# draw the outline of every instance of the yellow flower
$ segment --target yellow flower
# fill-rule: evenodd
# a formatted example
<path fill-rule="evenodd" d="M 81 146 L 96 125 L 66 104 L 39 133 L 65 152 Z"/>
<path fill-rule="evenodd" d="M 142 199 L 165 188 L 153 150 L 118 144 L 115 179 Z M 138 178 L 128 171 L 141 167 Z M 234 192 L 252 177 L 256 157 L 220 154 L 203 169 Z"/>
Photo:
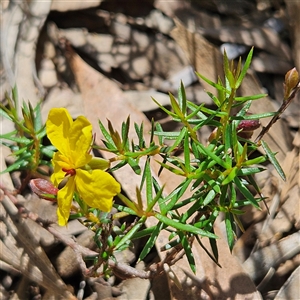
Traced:
<path fill-rule="evenodd" d="M 68 111 L 64 108 L 53 108 L 49 113 L 46 123 L 47 136 L 51 142 L 58 150 L 53 156 L 52 163 L 54 167 L 54 171 L 50 179 L 57 188 L 64 178 L 68 178 L 65 186 L 58 191 L 57 196 L 58 207 L 57 212 L 59 225 L 66 226 L 69 217 L 74 191 L 78 192 L 82 200 L 89 206 L 107 212 L 111 210 L 114 196 L 120 192 L 120 184 L 109 174 L 102 170 L 109 166 L 109 162 L 102 160 L 98 161 L 88 153 L 92 144 L 92 126 L 88 120 L 82 116 L 73 121 Z"/>

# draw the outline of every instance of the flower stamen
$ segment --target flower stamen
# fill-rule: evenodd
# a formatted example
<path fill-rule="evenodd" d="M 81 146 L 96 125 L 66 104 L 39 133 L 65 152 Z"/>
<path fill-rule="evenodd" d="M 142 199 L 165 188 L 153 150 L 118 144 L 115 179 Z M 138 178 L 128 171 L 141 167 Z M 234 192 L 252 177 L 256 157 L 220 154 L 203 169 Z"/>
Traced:
<path fill-rule="evenodd" d="M 66 175 L 64 176 L 69 176 L 67 175 L 74 176 L 76 174 L 76 170 L 74 169 L 70 169 L 62 168 L 62 171 L 66 172 Z"/>

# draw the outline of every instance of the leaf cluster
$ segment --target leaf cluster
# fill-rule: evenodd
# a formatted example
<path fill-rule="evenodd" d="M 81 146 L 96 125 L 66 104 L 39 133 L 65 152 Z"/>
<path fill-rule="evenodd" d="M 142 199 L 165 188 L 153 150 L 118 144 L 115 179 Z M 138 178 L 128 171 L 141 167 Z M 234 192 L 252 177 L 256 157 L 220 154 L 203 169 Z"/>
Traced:
<path fill-rule="evenodd" d="M 260 147 L 260 143 L 256 144 L 242 135 L 242 130 L 252 135 L 254 128 L 250 128 L 254 120 L 275 116 L 274 112 L 252 115 L 247 114 L 252 102 L 262 98 L 264 94 L 251 96 L 237 97 L 236 92 L 243 80 L 251 63 L 253 48 L 242 67 L 241 59 L 235 67 L 234 62 L 229 62 L 225 51 L 224 54 L 224 69 L 225 77 L 224 84 L 220 78 L 216 84 L 198 73 L 200 78 L 216 88 L 218 95 L 208 94 L 216 105 L 216 109 L 206 108 L 204 104 L 199 105 L 187 100 L 185 89 L 182 83 L 178 91 L 178 99 L 169 93 L 171 107 L 170 111 L 153 99 L 156 104 L 175 121 L 181 124 L 181 129 L 177 132 L 165 132 L 160 125 L 152 122 L 151 139 L 148 147 L 143 136 L 143 125 L 134 124 L 138 140 L 136 144 L 128 140 L 129 124 L 129 118 L 123 123 L 120 135 L 108 122 L 108 131 L 100 121 L 100 128 L 104 137 L 105 150 L 115 154 L 113 161 L 120 161 L 113 168 L 114 172 L 128 163 L 136 173 L 141 175 L 141 184 L 136 190 L 136 200 L 130 199 L 123 195 L 119 195 L 123 205 L 114 205 L 123 216 L 127 214 L 138 216 L 138 220 L 115 246 L 115 250 L 121 249 L 125 244 L 134 239 L 149 236 L 140 256 L 140 260 L 144 258 L 150 251 L 162 230 L 169 231 L 169 243 L 165 245 L 165 249 L 177 247 L 184 250 L 192 270 L 195 272 L 195 263 L 192 251 L 192 242 L 197 241 L 202 248 L 201 237 L 209 238 L 212 250 L 204 249 L 216 263 L 218 256 L 213 224 L 221 213 L 225 221 L 228 245 L 232 251 L 236 237 L 237 227 L 244 230 L 239 218 L 245 206 L 251 205 L 260 210 L 259 202 L 264 200 L 258 185 L 255 180 L 255 174 L 264 171 L 262 164 L 269 159 L 284 180 L 284 174 L 278 162 L 266 143 L 262 142 L 266 155 L 251 157 L 252 153 Z M 151 163 L 154 159 L 161 166 L 160 172 L 170 172 L 182 178 L 181 183 L 168 194 L 163 193 L 164 187 L 160 185 L 151 170 Z M 201 144 L 196 133 L 204 126 L 214 127 L 206 145 Z M 146 229 L 142 226 L 148 217 L 155 217 L 158 225 Z M 175 150 L 183 151 L 181 157 L 173 155 Z M 142 156 L 146 157 L 144 166 L 140 167 L 140 160 Z M 240 111 L 234 115 L 232 111 L 237 107 Z M 163 160 L 157 160 L 154 155 L 159 155 Z M 145 200 L 142 199 L 142 190 L 145 191 Z M 239 128 L 242 121 L 245 128 Z M 185 197 L 187 190 L 191 196 Z M 254 188 L 256 195 L 251 192 Z M 157 143 L 153 137 L 157 137 Z"/>
<path fill-rule="evenodd" d="M 11 148 L 14 158 L 14 162 L 5 170 L 2 172 L 10 172 L 18 170 L 25 170 L 28 174 L 28 175 L 37 171 L 42 172 L 38 167 L 42 165 L 50 165 L 49 160 L 53 155 L 54 148 L 52 145 L 44 146 L 42 140 L 46 135 L 45 125 L 43 125 L 41 114 L 41 108 L 39 103 L 34 109 L 31 104 L 24 102 L 22 103 L 21 112 L 18 111 L 19 107 L 17 88 L 15 86 L 12 90 L 12 94 L 10 97 L 6 92 L 6 105 L 0 103 L 0 115 L 14 123 L 15 129 L 11 132 L 0 135 L 1 144 Z"/>

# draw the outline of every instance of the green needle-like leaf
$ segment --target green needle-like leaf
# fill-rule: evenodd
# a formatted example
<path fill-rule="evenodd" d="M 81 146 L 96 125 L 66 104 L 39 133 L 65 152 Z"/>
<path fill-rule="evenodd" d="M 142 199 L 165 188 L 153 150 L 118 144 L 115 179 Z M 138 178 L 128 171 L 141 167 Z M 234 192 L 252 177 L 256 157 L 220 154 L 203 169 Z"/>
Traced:
<path fill-rule="evenodd" d="M 134 127 L 138 137 L 139 143 L 139 148 L 143 148 L 145 143 L 143 135 L 144 135 L 144 131 L 143 128 L 144 128 L 143 123 L 139 127 L 137 123 L 134 123 Z"/>
<path fill-rule="evenodd" d="M 0 172 L 0 174 L 4 174 L 5 173 L 14 171 L 21 170 L 25 168 L 25 170 L 28 165 L 30 163 L 22 158 L 16 161 L 11 165 L 4 170 L 5 171 Z"/>
<path fill-rule="evenodd" d="M 195 273 L 196 273 L 196 267 L 193 253 L 192 252 L 192 248 L 189 242 L 189 241 L 188 237 L 180 232 L 178 232 L 179 238 L 180 236 L 181 243 L 185 252 L 186 257 L 187 257 L 191 270 Z"/>
<path fill-rule="evenodd" d="M 247 168 L 243 168 L 239 170 L 238 169 L 237 176 L 245 176 L 252 175 L 258 173 L 259 173 L 265 170 L 265 168 L 261 167 L 251 167 Z"/>
<path fill-rule="evenodd" d="M 233 221 L 232 215 L 228 212 L 226 212 L 225 215 L 225 224 L 227 236 L 228 243 L 230 250 L 231 251 L 232 251 L 234 244 L 235 236 L 234 231 L 235 233 L 235 225 Z"/>
<path fill-rule="evenodd" d="M 226 90 L 226 88 L 225 88 L 220 84 L 215 83 L 204 76 L 196 72 L 195 72 L 197 76 L 204 80 L 206 82 L 213 87 L 222 92 L 226 92 L 230 94 L 230 91 Z"/>
<path fill-rule="evenodd" d="M 43 128 L 43 125 L 41 111 L 41 102 L 39 102 L 35 108 L 34 111 L 35 118 L 34 119 L 34 128 L 35 132 L 37 132 Z"/>
<path fill-rule="evenodd" d="M 203 206 L 207 206 L 210 202 L 211 204 L 211 201 L 215 199 L 216 195 L 216 192 L 214 190 L 210 190 L 205 197 L 203 201 Z"/>
<path fill-rule="evenodd" d="M 274 154 L 269 147 L 266 142 L 262 140 L 261 142 L 262 146 L 268 157 L 270 161 L 273 165 L 275 168 L 277 172 L 284 181 L 286 181 L 286 177 L 283 170 L 282 169 Z"/>
<path fill-rule="evenodd" d="M 161 214 L 166 215 L 170 210 L 174 209 L 174 206 L 187 189 L 190 184 L 192 181 L 192 179 L 186 179 L 186 180 L 180 183 L 178 187 L 173 190 L 166 198 L 165 196 L 165 202 L 169 201 L 167 205 L 164 208 L 160 207 L 161 211 Z"/>
<path fill-rule="evenodd" d="M 142 260 L 146 257 L 154 246 L 156 241 L 159 234 L 163 229 L 165 227 L 164 223 L 160 222 L 154 227 L 154 229 L 151 234 L 140 254 L 139 259 Z"/>
<path fill-rule="evenodd" d="M 122 126 L 122 141 L 123 139 L 122 144 L 122 149 L 128 149 L 128 136 L 130 124 L 130 117 L 128 117 L 125 124 L 123 121 Z"/>
<path fill-rule="evenodd" d="M 101 121 L 100 120 L 98 121 L 100 129 L 103 135 L 107 142 L 106 145 L 109 148 L 107 149 L 112 149 L 117 150 L 117 148 L 110 134 L 106 129 Z"/>
<path fill-rule="evenodd" d="M 237 174 L 239 169 L 236 166 L 232 168 L 231 171 L 222 182 L 222 185 L 226 185 L 228 184 L 236 178 Z"/>
<path fill-rule="evenodd" d="M 147 208 L 149 207 L 153 199 L 153 190 L 152 192 L 153 181 L 151 172 L 150 167 L 150 163 L 148 159 L 146 162 L 144 171 L 146 183 L 146 194 L 147 204 Z"/>
<path fill-rule="evenodd" d="M 128 162 L 128 163 L 134 172 L 138 175 L 142 174 L 141 173 L 141 169 L 139 165 L 136 160 L 130 157 L 129 156 L 127 160 Z"/>
<path fill-rule="evenodd" d="M 191 171 L 190 156 L 189 141 L 189 137 L 187 133 L 184 138 L 184 161 L 186 170 L 189 174 Z"/>
<path fill-rule="evenodd" d="M 188 129 L 185 127 L 184 126 L 181 130 L 180 134 L 179 135 L 176 139 L 173 145 L 170 147 L 169 152 L 173 152 L 171 151 L 175 150 L 175 148 L 179 146 L 179 145 L 182 141 L 187 133 Z"/>
<path fill-rule="evenodd" d="M 184 116 L 186 113 L 187 101 L 186 97 L 185 88 L 182 81 L 181 80 L 180 87 L 178 90 L 178 99 L 180 108 Z"/>
<path fill-rule="evenodd" d="M 115 250 L 120 250 L 122 246 L 126 243 L 131 240 L 134 235 L 143 225 L 146 219 L 146 217 L 142 217 L 130 230 L 121 240 L 117 245 L 116 244 Z"/>
<path fill-rule="evenodd" d="M 16 142 L 22 144 L 26 145 L 32 143 L 32 140 L 25 137 L 18 137 L 16 136 L 17 132 L 17 130 L 16 130 L 12 132 L 11 132 L 1 135 L 0 136 L 1 139 L 4 139 Z"/>
<path fill-rule="evenodd" d="M 122 194 L 118 194 L 118 196 L 125 205 L 129 208 L 136 213 L 137 212 L 137 208 L 135 203 L 134 203 L 125 196 Z"/>
<path fill-rule="evenodd" d="M 158 102 L 152 97 L 152 100 L 165 112 L 169 115 L 173 117 L 174 118 L 178 117 L 177 116 L 176 114 L 167 109 Z"/>
<path fill-rule="evenodd" d="M 235 97 L 235 101 L 240 102 L 244 102 L 252 100 L 257 100 L 263 98 L 267 96 L 267 94 L 259 94 L 255 95 L 247 96 L 239 97 Z"/>
<path fill-rule="evenodd" d="M 0 105 L 0 116 L 1 116 L 11 121 L 13 121 L 12 117 L 10 116 L 8 112 L 9 112 L 9 110 L 5 108 L 1 103 Z"/>
<path fill-rule="evenodd" d="M 241 181 L 238 177 L 235 177 L 234 180 L 233 180 L 237 187 L 240 192 L 250 201 L 253 206 L 259 209 L 261 209 L 260 208 L 256 200 L 252 194 L 247 188 Z"/>
<path fill-rule="evenodd" d="M 228 164 L 221 158 L 217 156 L 212 152 L 210 151 L 200 143 L 197 143 L 197 145 L 200 151 L 205 154 L 211 158 L 217 163 L 221 166 L 226 169 L 229 169 L 230 167 L 230 165 Z"/>
<path fill-rule="evenodd" d="M 235 88 L 238 89 L 241 84 L 243 80 L 246 75 L 248 69 L 249 69 L 251 62 L 253 54 L 253 50 L 254 48 L 252 47 L 248 55 L 242 70 L 236 82 Z"/>
<path fill-rule="evenodd" d="M 153 132 L 154 135 L 158 136 L 159 144 L 162 145 L 163 145 L 164 141 L 163 136 L 159 134 L 162 134 L 163 133 L 163 129 L 161 125 L 162 124 L 156 123 L 155 125 L 156 127 L 156 131 Z"/>
<path fill-rule="evenodd" d="M 229 119 L 234 120 L 255 120 L 265 118 L 273 117 L 278 112 L 269 112 L 267 113 L 257 114 L 242 116 L 244 117 L 235 116 L 233 116 Z"/>
<path fill-rule="evenodd" d="M 174 140 L 178 138 L 180 136 L 181 132 L 171 132 L 159 131 L 155 131 L 154 133 L 156 136 L 166 138 L 164 139 Z"/>
<path fill-rule="evenodd" d="M 166 217 L 160 214 L 156 213 L 155 216 L 157 219 L 167 225 L 179 230 L 184 231 L 190 232 L 196 234 L 207 237 L 213 238 L 217 238 L 217 236 L 211 233 L 198 228 L 188 224 L 183 224 Z"/>
<path fill-rule="evenodd" d="M 179 105 L 174 96 L 170 93 L 169 94 L 171 105 L 173 109 L 176 114 L 176 116 L 180 118 L 182 121 L 185 117 Z"/>

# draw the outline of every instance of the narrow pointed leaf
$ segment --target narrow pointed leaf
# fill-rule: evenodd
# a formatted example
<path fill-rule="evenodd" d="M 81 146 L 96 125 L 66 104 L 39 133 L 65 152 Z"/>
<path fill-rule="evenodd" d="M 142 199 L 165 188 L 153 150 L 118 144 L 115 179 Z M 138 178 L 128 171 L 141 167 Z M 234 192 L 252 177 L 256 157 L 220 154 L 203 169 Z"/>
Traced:
<path fill-rule="evenodd" d="M 178 90 L 178 97 L 179 103 L 181 110 L 184 115 L 186 114 L 187 101 L 186 97 L 185 88 L 182 81 L 181 80 L 180 87 Z"/>
<path fill-rule="evenodd" d="M 256 200 L 252 194 L 247 188 L 241 181 L 238 177 L 235 177 L 234 180 L 233 180 L 236 185 L 238 189 L 245 197 L 245 198 L 249 200 L 253 206 L 259 209 L 261 209 L 260 208 Z"/>
<path fill-rule="evenodd" d="M 239 97 L 235 97 L 235 101 L 239 102 L 243 102 L 251 100 L 257 100 L 263 98 L 267 96 L 267 94 L 259 94 L 255 95 L 247 96 Z"/>
<path fill-rule="evenodd" d="M 169 92 L 170 102 L 171 100 L 171 105 L 173 109 L 177 116 L 178 117 L 181 119 L 185 119 L 184 118 L 183 112 L 182 112 L 180 107 L 174 96 L 170 93 Z"/>
<path fill-rule="evenodd" d="M 165 112 L 169 115 L 175 118 L 177 117 L 177 115 L 169 110 L 167 109 L 163 106 L 157 101 L 152 97 L 151 97 L 154 102 Z"/>
<path fill-rule="evenodd" d="M 101 121 L 99 119 L 99 126 L 102 133 L 107 142 L 106 145 L 109 149 L 115 149 L 115 150 L 117 149 L 115 144 L 110 134 L 106 129 Z"/>
<path fill-rule="evenodd" d="M 253 50 L 254 48 L 252 47 L 248 55 L 242 70 L 240 75 L 236 82 L 235 88 L 237 89 L 241 85 L 242 81 L 244 78 L 251 63 L 252 58 L 253 54 Z"/>
<path fill-rule="evenodd" d="M 227 236 L 228 243 L 230 250 L 231 251 L 232 251 L 234 244 L 234 236 L 235 238 L 234 231 L 235 226 L 234 224 L 232 216 L 229 212 L 226 212 L 225 215 L 225 225 Z"/>
<path fill-rule="evenodd" d="M 179 135 L 176 139 L 176 140 L 172 146 L 170 147 L 169 152 L 173 152 L 171 151 L 175 150 L 176 146 L 177 148 L 179 144 L 180 144 L 187 133 L 188 129 L 185 127 L 184 126 L 181 130 L 181 131 Z"/>
<path fill-rule="evenodd" d="M 227 89 L 220 84 L 218 84 L 210 80 L 204 76 L 196 72 L 196 75 L 202 79 L 206 82 L 213 87 L 214 87 L 218 90 L 222 92 L 226 92 L 230 94 L 230 91 L 226 90 Z"/>
<path fill-rule="evenodd" d="M 134 225 L 126 235 L 122 238 L 120 242 L 116 245 L 115 250 L 119 250 L 124 244 L 131 240 L 132 236 L 142 227 L 144 223 L 146 218 L 144 217 L 142 217 L 138 222 L 138 223 Z"/>
<path fill-rule="evenodd" d="M 154 229 L 151 234 L 140 254 L 139 259 L 142 260 L 146 257 L 154 246 L 158 236 L 161 231 L 164 227 L 165 226 L 164 223 L 160 222 L 154 227 Z"/>
<path fill-rule="evenodd" d="M 167 218 L 167 217 L 157 213 L 155 216 L 158 220 L 166 224 L 167 225 L 179 230 L 183 231 L 187 231 L 192 233 L 201 235 L 202 236 L 213 238 L 217 238 L 217 236 L 211 233 L 195 227 L 189 224 L 183 224 L 173 220 L 174 219 Z"/>
<path fill-rule="evenodd" d="M 17 131 L 14 131 L 9 133 L 1 135 L 0 134 L 0 138 L 3 139 L 4 139 L 16 142 L 21 144 L 25 144 L 25 145 L 29 144 L 33 142 L 32 140 L 25 137 L 16 137 L 15 134 L 17 134 Z"/>
<path fill-rule="evenodd" d="M 128 159 L 128 163 L 134 172 L 138 175 L 142 174 L 141 173 L 141 169 L 139 165 L 136 161 L 136 160 L 130 157 Z"/>
<path fill-rule="evenodd" d="M 286 181 L 286 177 L 284 172 L 281 167 L 274 154 L 269 147 L 266 142 L 262 140 L 261 142 L 262 146 L 268 157 L 270 161 L 273 165 L 275 168 L 277 172 L 284 181 Z"/>
<path fill-rule="evenodd" d="M 195 275 L 196 271 L 196 268 L 194 256 L 192 252 L 192 248 L 186 235 L 184 235 L 180 232 L 178 232 L 179 238 L 180 236 L 181 243 L 185 252 L 185 254 L 187 258 L 191 269 L 194 273 Z"/>
<path fill-rule="evenodd" d="M 130 124 L 130 118 L 129 115 L 127 119 L 125 124 L 124 122 L 122 125 L 122 140 L 123 138 L 122 145 L 122 149 L 127 149 L 128 147 L 128 136 Z"/>

